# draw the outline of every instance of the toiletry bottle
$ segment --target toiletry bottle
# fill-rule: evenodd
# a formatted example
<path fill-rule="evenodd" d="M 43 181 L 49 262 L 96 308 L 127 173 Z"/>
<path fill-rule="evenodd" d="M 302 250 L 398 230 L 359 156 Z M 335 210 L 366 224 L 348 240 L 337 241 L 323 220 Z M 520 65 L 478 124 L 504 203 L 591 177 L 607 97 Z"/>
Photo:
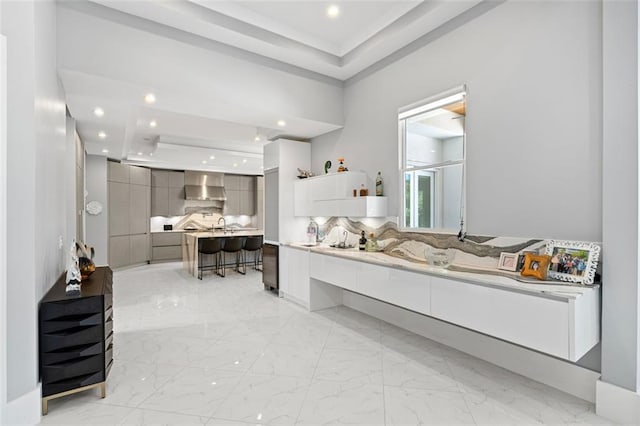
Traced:
<path fill-rule="evenodd" d="M 359 194 L 362 198 L 362 196 L 366 196 L 368 195 L 368 191 L 364 184 L 362 184 L 360 189 Z"/>
<path fill-rule="evenodd" d="M 377 243 L 375 239 L 374 238 L 374 234 L 373 232 L 369 234 L 369 239 L 366 243 L 365 248 L 366 251 L 373 252 L 379 251 L 379 248 Z"/>
<path fill-rule="evenodd" d="M 361 237 L 359 240 L 359 250 L 364 251 L 366 246 L 367 240 L 365 236 L 365 231 L 362 231 L 361 233 Z"/>
<path fill-rule="evenodd" d="M 376 196 L 383 196 L 383 180 L 381 174 L 381 172 L 379 171 L 376 178 Z"/>

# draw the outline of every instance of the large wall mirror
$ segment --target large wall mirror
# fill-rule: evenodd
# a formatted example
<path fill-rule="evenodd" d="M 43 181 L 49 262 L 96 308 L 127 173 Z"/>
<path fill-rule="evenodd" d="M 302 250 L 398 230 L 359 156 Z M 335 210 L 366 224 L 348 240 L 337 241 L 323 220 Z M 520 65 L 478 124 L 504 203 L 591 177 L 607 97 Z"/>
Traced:
<path fill-rule="evenodd" d="M 410 231 L 435 231 L 456 232 L 462 230 L 464 218 L 464 186 L 466 91 L 464 87 L 454 89 L 401 109 L 398 116 L 399 126 L 399 140 L 401 156 L 400 172 L 400 228 Z"/>

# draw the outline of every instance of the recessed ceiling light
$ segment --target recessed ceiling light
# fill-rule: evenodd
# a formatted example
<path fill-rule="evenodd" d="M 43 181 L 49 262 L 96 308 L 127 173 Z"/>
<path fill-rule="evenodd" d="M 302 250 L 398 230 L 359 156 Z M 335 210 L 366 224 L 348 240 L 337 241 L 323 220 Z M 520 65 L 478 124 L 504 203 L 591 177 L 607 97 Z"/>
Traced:
<path fill-rule="evenodd" d="M 260 166 L 260 169 L 264 169 L 264 166 Z"/>
<path fill-rule="evenodd" d="M 151 128 L 155 128 L 157 126 L 157 122 L 155 120 L 151 120 L 153 121 L 150 121 L 149 125 Z"/>
<path fill-rule="evenodd" d="M 247 161 L 246 157 L 245 159 L 242 160 L 243 163 L 246 163 Z"/>
<path fill-rule="evenodd" d="M 102 153 L 109 153 L 109 150 L 105 148 L 106 149 L 102 149 Z"/>
<path fill-rule="evenodd" d="M 255 137 L 255 141 L 257 142 L 261 140 L 259 139 L 261 139 L 259 135 Z"/>
<path fill-rule="evenodd" d="M 339 16 L 340 12 L 340 10 L 338 6 L 336 5 L 330 5 L 327 9 L 326 14 L 327 12 L 327 16 L 331 18 L 335 18 Z"/>
<path fill-rule="evenodd" d="M 233 163 L 233 167 L 237 167 L 239 165 L 237 163 Z"/>
<path fill-rule="evenodd" d="M 283 120 L 278 120 L 277 125 L 281 127 L 282 127 L 286 126 L 286 122 Z"/>
<path fill-rule="evenodd" d="M 151 104 L 155 103 L 156 99 L 155 95 L 153 93 L 149 93 L 145 95 L 144 99 L 147 104 Z"/>
<path fill-rule="evenodd" d="M 202 160 L 202 164 L 207 164 L 207 161 L 206 160 Z"/>
<path fill-rule="evenodd" d="M 102 108 L 98 107 L 96 107 L 93 112 L 95 116 L 100 117 L 104 116 L 104 110 Z"/>
<path fill-rule="evenodd" d="M 149 156 L 153 156 L 153 153 L 150 153 Z"/>
<path fill-rule="evenodd" d="M 106 134 L 104 131 L 100 131 L 98 134 L 98 137 L 101 139 L 105 139 L 107 135 Z"/>
<path fill-rule="evenodd" d="M 215 160 L 215 156 L 213 155 L 212 155 L 208 158 L 211 160 Z"/>
<path fill-rule="evenodd" d="M 138 152 L 137 154 L 138 156 L 142 156 L 144 154 L 142 152 Z"/>

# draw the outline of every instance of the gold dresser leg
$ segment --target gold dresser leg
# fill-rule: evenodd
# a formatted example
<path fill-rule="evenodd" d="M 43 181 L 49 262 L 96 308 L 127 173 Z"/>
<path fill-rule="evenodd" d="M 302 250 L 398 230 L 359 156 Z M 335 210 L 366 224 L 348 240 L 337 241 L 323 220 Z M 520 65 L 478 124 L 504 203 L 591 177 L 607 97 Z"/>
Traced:
<path fill-rule="evenodd" d="M 44 398 L 42 398 L 42 415 L 47 415 L 48 413 L 48 399 Z"/>
<path fill-rule="evenodd" d="M 100 386 L 101 396 L 101 397 L 103 400 L 106 396 L 106 381 L 104 382 L 102 382 Z"/>

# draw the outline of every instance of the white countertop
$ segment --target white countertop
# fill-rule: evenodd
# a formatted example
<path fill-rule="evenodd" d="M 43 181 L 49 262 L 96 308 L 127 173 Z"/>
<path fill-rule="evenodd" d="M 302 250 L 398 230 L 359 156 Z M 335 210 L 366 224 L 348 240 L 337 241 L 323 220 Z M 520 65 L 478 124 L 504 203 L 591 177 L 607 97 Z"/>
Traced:
<path fill-rule="evenodd" d="M 345 249 L 332 248 L 322 244 L 311 246 L 300 243 L 290 243 L 282 245 L 310 252 L 354 260 L 372 264 L 384 266 L 446 278 L 461 280 L 475 284 L 508 289 L 514 291 L 518 291 L 556 297 L 562 299 L 574 299 L 586 292 L 599 289 L 599 285 L 587 286 L 564 285 L 546 281 L 530 281 L 524 282 L 516 279 L 498 275 L 501 271 L 495 271 L 496 275 L 489 274 L 490 270 L 482 270 L 477 273 L 456 271 L 425 264 L 412 262 L 379 252 L 371 252 L 361 251 L 357 248 Z M 453 266 L 464 266 L 453 263 Z"/>

